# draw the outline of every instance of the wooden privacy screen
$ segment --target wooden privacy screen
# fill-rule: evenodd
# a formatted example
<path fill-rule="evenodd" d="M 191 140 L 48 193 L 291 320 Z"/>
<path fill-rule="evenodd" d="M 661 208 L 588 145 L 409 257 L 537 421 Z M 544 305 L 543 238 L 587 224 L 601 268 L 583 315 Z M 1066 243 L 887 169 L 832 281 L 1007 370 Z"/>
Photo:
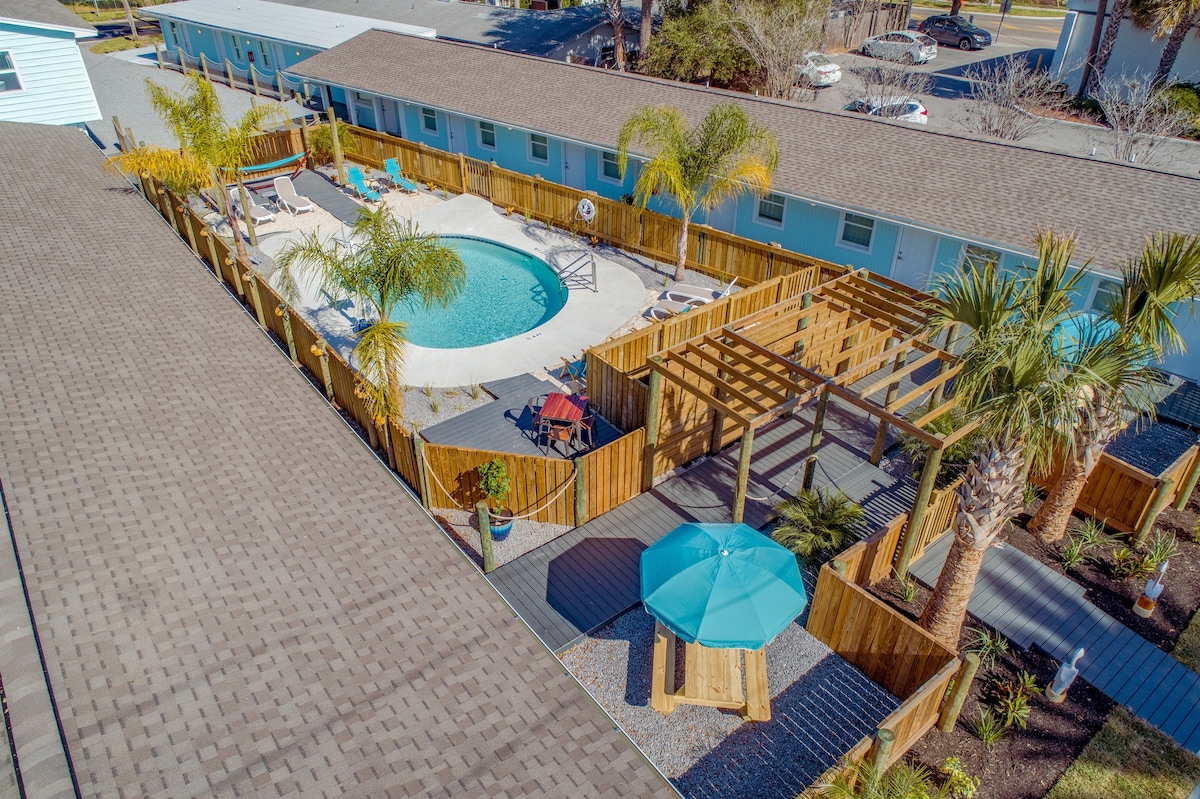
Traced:
<path fill-rule="evenodd" d="M 550 501 L 549 506 L 538 511 L 533 518 L 537 521 L 571 525 L 574 512 L 573 482 L 574 478 L 574 465 L 572 461 L 431 444 L 425 444 L 424 451 L 426 466 L 437 480 L 430 479 L 430 496 L 426 502 L 427 507 L 440 508 L 461 507 L 470 511 L 484 496 L 478 488 L 479 477 L 477 467 L 497 457 L 506 464 L 511 485 L 511 493 L 504 504 L 519 515 L 531 512 Z"/>
<path fill-rule="evenodd" d="M 620 439 L 583 456 L 584 483 L 587 502 L 587 519 L 592 519 L 641 494 L 645 443 L 645 428 L 638 428 Z"/>

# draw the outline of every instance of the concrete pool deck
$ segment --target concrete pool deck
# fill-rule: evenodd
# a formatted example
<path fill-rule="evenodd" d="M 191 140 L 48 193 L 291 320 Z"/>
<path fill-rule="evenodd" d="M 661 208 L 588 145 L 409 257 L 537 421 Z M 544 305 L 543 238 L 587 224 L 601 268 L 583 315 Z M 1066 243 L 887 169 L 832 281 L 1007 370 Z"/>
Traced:
<path fill-rule="evenodd" d="M 560 268 L 583 254 L 595 255 L 597 292 L 585 287 L 570 287 L 566 305 L 549 321 L 517 336 L 482 346 L 457 349 L 438 349 L 409 344 L 405 362 L 404 380 L 408 385 L 441 387 L 469 385 L 506 378 L 559 365 L 560 358 L 570 356 L 603 341 L 626 326 L 647 307 L 647 291 L 640 278 L 630 270 L 603 257 L 583 241 L 537 223 L 526 224 L 523 219 L 499 214 L 489 201 L 470 194 L 430 204 L 428 195 L 416 195 L 427 202 L 411 203 L 411 199 L 391 192 L 384 198 L 400 218 L 411 218 L 422 230 L 445 235 L 466 235 L 491 240 L 521 250 Z M 311 281 L 303 281 L 296 305 L 337 348 L 353 347 L 350 316 L 330 308 Z M 278 222 L 332 236 L 341 226 L 336 219 L 323 220 L 320 211 L 291 218 L 281 213 Z M 297 238 L 294 232 L 260 229 L 260 249 L 273 258 L 287 241 Z M 268 236 L 275 231 L 285 235 Z"/>

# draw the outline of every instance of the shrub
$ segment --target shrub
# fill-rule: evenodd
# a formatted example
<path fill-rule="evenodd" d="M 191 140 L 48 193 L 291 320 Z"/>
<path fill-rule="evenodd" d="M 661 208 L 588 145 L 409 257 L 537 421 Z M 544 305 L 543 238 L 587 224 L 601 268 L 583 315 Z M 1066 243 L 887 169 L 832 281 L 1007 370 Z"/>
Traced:
<path fill-rule="evenodd" d="M 1200 137 L 1200 85 L 1193 83 L 1181 83 L 1170 86 L 1163 90 L 1168 102 L 1168 106 L 1171 110 L 1184 112 L 1191 123 L 1189 130 L 1185 133 L 1186 137 L 1195 139 Z"/>
<path fill-rule="evenodd" d="M 943 787 L 952 799 L 972 799 L 976 794 L 980 784 L 980 778 L 971 775 L 963 769 L 959 758 L 953 757 L 947 757 L 938 769 L 944 780 Z"/>
<path fill-rule="evenodd" d="M 771 535 L 774 540 L 798 555 L 807 557 L 840 551 L 859 531 L 865 515 L 861 507 L 840 490 L 832 493 L 823 488 L 814 491 L 807 490 L 796 496 L 780 503 L 775 510 L 778 521 Z"/>
<path fill-rule="evenodd" d="M 945 794 L 935 786 L 931 773 L 922 766 L 901 761 L 883 773 L 869 762 L 861 761 L 842 770 L 830 783 L 822 785 L 817 789 L 817 795 L 823 799 L 934 799 Z"/>
<path fill-rule="evenodd" d="M 477 471 L 479 475 L 479 489 L 488 499 L 490 508 L 495 511 L 501 508 L 511 490 L 511 486 L 505 463 L 498 457 L 477 467 Z"/>
<path fill-rule="evenodd" d="M 328 124 L 321 124 L 316 127 L 310 135 L 309 140 L 312 156 L 315 165 L 322 165 L 332 163 L 334 158 L 331 129 Z M 338 139 L 343 156 L 355 152 L 355 142 L 348 127 L 341 125 L 338 129 Z"/>
<path fill-rule="evenodd" d="M 975 639 L 966 647 L 966 651 L 975 653 L 979 656 L 981 663 L 989 669 L 995 667 L 996 658 L 1009 654 L 1009 644 L 1006 638 L 997 632 L 993 634 L 990 630 L 979 628 L 973 628 L 972 633 Z"/>
<path fill-rule="evenodd" d="M 970 725 L 972 733 L 981 740 L 989 751 L 1007 734 L 1008 729 L 990 709 L 981 709 L 978 716 Z"/>

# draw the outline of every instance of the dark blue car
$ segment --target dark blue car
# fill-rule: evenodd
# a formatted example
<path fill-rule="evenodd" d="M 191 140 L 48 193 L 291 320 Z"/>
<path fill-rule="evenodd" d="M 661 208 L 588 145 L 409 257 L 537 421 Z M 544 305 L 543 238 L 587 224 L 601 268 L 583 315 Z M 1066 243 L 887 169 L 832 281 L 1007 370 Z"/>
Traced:
<path fill-rule="evenodd" d="M 992 44 L 992 37 L 989 32 L 972 24 L 962 16 L 936 15 L 923 20 L 918 26 L 919 30 L 934 39 L 940 44 L 955 46 L 962 50 L 981 49 Z"/>

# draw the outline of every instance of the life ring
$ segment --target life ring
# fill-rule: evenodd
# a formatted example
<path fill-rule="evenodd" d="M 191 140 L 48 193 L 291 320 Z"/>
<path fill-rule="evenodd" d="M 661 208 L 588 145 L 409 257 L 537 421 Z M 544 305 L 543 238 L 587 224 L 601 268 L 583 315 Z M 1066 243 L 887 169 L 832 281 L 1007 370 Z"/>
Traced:
<path fill-rule="evenodd" d="M 576 209 L 578 218 L 585 222 L 589 223 L 594 220 L 596 213 L 596 208 L 593 202 L 587 197 L 580 199 Z"/>

